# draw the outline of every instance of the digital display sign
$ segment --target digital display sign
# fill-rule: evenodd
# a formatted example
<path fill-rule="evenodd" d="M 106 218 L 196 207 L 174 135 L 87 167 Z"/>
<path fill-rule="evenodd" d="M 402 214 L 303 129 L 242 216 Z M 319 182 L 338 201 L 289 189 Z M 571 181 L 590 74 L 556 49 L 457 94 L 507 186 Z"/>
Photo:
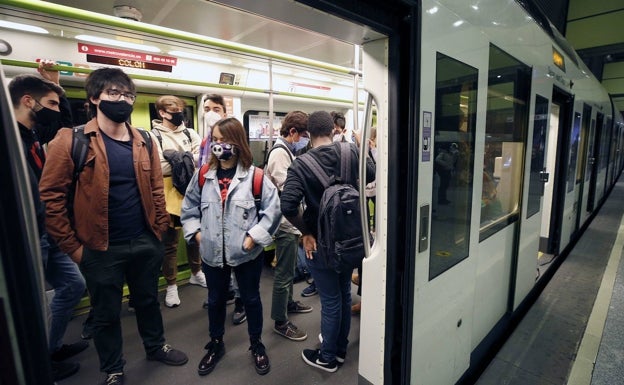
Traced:
<path fill-rule="evenodd" d="M 120 66 L 123 67 L 151 70 L 166 72 L 172 72 L 172 66 L 147 62 L 136 60 L 124 58 L 116 58 L 100 56 L 95 55 L 87 54 L 87 62 Z"/>
<path fill-rule="evenodd" d="M 563 71 L 565 72 L 565 59 L 563 55 L 557 50 L 553 47 L 553 61 L 554 65 L 555 65 Z"/>

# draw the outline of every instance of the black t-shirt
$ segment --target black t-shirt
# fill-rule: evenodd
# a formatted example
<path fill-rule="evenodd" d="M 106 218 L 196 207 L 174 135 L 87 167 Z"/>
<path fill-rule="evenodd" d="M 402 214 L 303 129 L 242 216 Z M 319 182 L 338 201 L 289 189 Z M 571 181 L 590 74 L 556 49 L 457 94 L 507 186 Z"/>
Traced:
<path fill-rule="evenodd" d="M 224 206 L 227 195 L 228 190 L 232 180 L 234 178 L 236 171 L 236 166 L 228 169 L 222 169 L 220 166 L 217 170 L 217 177 L 219 185 L 221 196 L 222 202 L 222 206 Z"/>

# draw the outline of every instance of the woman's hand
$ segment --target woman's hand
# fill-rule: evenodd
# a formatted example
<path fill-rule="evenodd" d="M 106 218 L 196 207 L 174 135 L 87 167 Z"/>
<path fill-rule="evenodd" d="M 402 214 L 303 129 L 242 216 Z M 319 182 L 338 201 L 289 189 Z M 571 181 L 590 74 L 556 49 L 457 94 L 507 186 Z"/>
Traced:
<path fill-rule="evenodd" d="M 201 240 L 201 231 L 197 231 L 199 232 L 196 232 L 194 236 L 195 242 L 196 242 L 198 246 L 199 245 Z"/>
<path fill-rule="evenodd" d="M 256 244 L 255 243 L 255 242 L 251 236 L 247 235 L 244 240 L 243 245 L 243 249 L 246 251 L 248 251 L 254 248 Z"/>

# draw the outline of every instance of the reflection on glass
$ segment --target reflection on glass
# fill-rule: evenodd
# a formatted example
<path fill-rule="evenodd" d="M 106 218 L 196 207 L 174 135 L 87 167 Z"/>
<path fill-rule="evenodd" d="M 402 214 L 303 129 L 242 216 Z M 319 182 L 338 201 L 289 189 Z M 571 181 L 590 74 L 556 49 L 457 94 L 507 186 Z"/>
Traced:
<path fill-rule="evenodd" d="M 434 144 L 433 161 L 434 165 L 433 184 L 433 210 L 432 215 L 429 278 L 432 279 L 468 257 L 473 183 L 475 113 L 476 109 L 478 70 L 447 56 L 438 53 L 436 71 L 436 106 L 434 122 Z"/>
<path fill-rule="evenodd" d="M 544 169 L 544 161 L 546 136 L 548 119 L 548 99 L 538 95 L 536 97 L 533 135 L 531 157 L 529 185 L 529 194 L 527 202 L 527 219 L 539 211 L 541 199 L 543 192 L 544 182 L 541 181 L 541 173 Z"/>
<path fill-rule="evenodd" d="M 580 128 L 581 116 L 579 112 L 575 112 L 573 126 L 570 138 L 569 160 L 568 163 L 567 186 L 567 192 L 573 192 L 575 184 L 576 168 L 579 146 L 580 134 Z"/>
<path fill-rule="evenodd" d="M 490 45 L 485 146 L 482 175 L 481 222 L 480 240 L 482 240 L 499 230 L 516 219 L 519 208 L 519 200 L 522 189 L 522 177 L 526 130 L 528 118 L 528 100 L 530 92 L 531 69 L 494 45 Z"/>

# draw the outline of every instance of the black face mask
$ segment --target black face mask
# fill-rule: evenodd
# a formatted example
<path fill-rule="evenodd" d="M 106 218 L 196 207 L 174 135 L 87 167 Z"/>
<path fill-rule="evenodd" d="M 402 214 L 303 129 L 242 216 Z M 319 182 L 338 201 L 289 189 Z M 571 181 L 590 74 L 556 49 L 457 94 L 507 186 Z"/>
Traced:
<path fill-rule="evenodd" d="M 179 126 L 183 123 L 184 119 L 184 115 L 183 112 L 176 112 L 172 113 L 168 113 L 173 117 L 170 119 L 164 118 L 169 121 L 175 126 Z"/>
<path fill-rule="evenodd" d="M 116 101 L 101 100 L 98 106 L 101 112 L 107 117 L 111 120 L 117 123 L 121 123 L 126 122 L 129 118 L 133 110 L 133 106 L 129 104 L 124 100 Z"/>
<path fill-rule="evenodd" d="M 33 111 L 35 115 L 35 120 L 37 124 L 45 126 L 57 126 L 61 115 L 60 111 L 56 111 L 43 106 L 38 102 L 37 102 L 41 107 L 41 109 L 37 111 Z"/>

